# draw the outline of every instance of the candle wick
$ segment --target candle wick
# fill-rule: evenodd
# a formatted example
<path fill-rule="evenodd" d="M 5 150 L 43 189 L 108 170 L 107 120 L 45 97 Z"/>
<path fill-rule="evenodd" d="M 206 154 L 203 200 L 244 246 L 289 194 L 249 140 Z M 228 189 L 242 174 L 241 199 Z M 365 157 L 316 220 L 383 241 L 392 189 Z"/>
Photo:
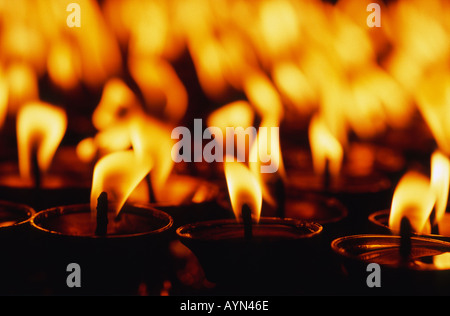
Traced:
<path fill-rule="evenodd" d="M 330 160 L 327 156 L 327 158 L 325 158 L 325 167 L 323 177 L 323 184 L 325 189 L 329 189 L 330 187 L 331 182 L 330 165 Z"/>
<path fill-rule="evenodd" d="M 283 179 L 279 176 L 275 184 L 275 194 L 277 202 L 277 217 L 282 218 L 286 217 L 285 216 L 285 185 Z"/>
<path fill-rule="evenodd" d="M 99 196 L 97 200 L 97 214 L 96 218 L 97 220 L 97 224 L 96 228 L 95 235 L 100 236 L 105 236 L 107 232 L 108 218 L 108 197 L 106 192 L 102 192 Z"/>
<path fill-rule="evenodd" d="M 156 202 L 155 194 L 153 188 L 151 176 L 151 173 L 148 173 L 146 177 L 146 180 L 148 188 L 149 202 Z"/>
<path fill-rule="evenodd" d="M 31 154 L 31 164 L 32 172 L 34 183 L 34 187 L 37 191 L 41 188 L 41 184 L 42 180 L 41 173 L 39 166 L 38 157 L 38 144 L 36 141 L 32 147 Z"/>
<path fill-rule="evenodd" d="M 246 204 L 244 204 L 241 211 L 244 225 L 244 236 L 245 240 L 251 240 L 252 238 L 253 233 L 252 230 L 252 223 L 251 212 L 250 207 Z"/>
<path fill-rule="evenodd" d="M 403 261 L 408 261 L 410 257 L 412 248 L 411 243 L 412 228 L 410 222 L 407 217 L 403 217 L 401 221 L 400 228 L 400 243 L 399 252 L 401 257 Z"/>
<path fill-rule="evenodd" d="M 439 235 L 439 228 L 438 223 L 436 219 L 436 206 L 434 206 L 430 215 L 429 219 L 431 227 L 431 234 Z"/>

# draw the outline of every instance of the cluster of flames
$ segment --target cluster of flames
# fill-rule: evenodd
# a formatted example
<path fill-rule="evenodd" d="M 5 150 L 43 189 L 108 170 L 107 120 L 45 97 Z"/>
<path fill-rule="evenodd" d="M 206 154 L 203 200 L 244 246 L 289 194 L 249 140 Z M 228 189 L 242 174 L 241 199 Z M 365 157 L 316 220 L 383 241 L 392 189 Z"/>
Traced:
<path fill-rule="evenodd" d="M 147 0 L 105 0 L 100 3 L 90 0 L 78 0 L 81 10 L 81 27 L 68 28 L 66 20 L 68 0 L 2 0 L 0 4 L 0 124 L 9 116 L 17 117 L 20 169 L 23 177 L 30 177 L 29 155 L 36 149 L 39 167 L 46 171 L 65 132 L 68 119 L 62 107 L 41 101 L 38 82 L 44 77 L 64 92 L 76 91 L 80 86 L 102 90 L 101 100 L 92 113 L 92 122 L 98 133 L 80 141 L 77 150 L 81 160 L 96 163 L 93 178 L 92 200 L 106 189 L 114 199 L 124 202 L 149 173 L 156 191 L 163 186 L 172 171 L 170 130 L 182 121 L 188 109 L 188 91 L 173 65 L 186 51 L 190 54 L 201 88 L 210 101 L 225 103 L 208 117 L 208 125 L 221 127 L 252 126 L 256 116 L 260 118 L 260 126 L 279 126 L 288 115 L 310 118 L 309 134 L 315 172 L 323 173 L 328 159 L 331 175 L 339 174 L 351 133 L 368 140 L 391 128 L 406 128 L 417 111 L 422 115 L 438 145 L 440 152 L 436 161 L 448 163 L 450 136 L 447 119 L 450 108 L 450 33 L 449 4 L 445 1 L 400 0 L 381 5 L 381 27 L 370 28 L 367 24 L 367 5 L 373 1 L 341 0 L 334 4 L 323 1 L 264 0 L 260 1 L 230 0 L 179 0 L 169 1 Z M 235 165 L 225 168 L 231 196 L 237 196 L 234 205 L 250 204 L 255 217 L 259 217 L 260 199 L 267 198 L 263 177 L 251 166 Z M 436 167 L 432 170 L 444 170 L 431 175 L 431 182 L 418 175 L 412 182 L 427 196 L 416 201 L 410 193 L 407 197 L 414 209 L 424 208 L 423 216 L 427 217 L 435 205 L 438 220 L 445 210 L 448 188 L 448 166 Z M 409 213 L 412 207 L 398 206 L 398 197 L 410 175 L 400 182 L 393 201 L 393 208 Z M 231 102 L 226 101 L 230 91 L 240 91 L 245 98 Z M 136 84 L 142 98 L 122 78 L 128 74 Z M 281 151 L 277 135 L 270 140 L 271 150 Z M 414 224 L 418 231 L 424 231 L 426 220 L 421 219 L 419 224 Z M 259 186 L 262 191 L 249 194 L 245 188 Z M 285 177 L 280 154 L 278 176 Z M 231 184 L 231 174 L 239 176 L 238 185 Z"/>

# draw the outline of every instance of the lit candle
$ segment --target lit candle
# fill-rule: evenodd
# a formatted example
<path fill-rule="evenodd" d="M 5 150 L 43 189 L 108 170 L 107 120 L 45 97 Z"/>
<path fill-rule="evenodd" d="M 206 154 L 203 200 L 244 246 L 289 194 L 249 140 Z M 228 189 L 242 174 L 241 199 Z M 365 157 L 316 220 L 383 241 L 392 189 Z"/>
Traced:
<path fill-rule="evenodd" d="M 429 177 L 422 173 L 411 171 L 407 172 L 399 181 L 393 195 L 391 208 L 387 210 L 380 210 L 370 214 L 369 221 L 373 224 L 375 228 L 382 232 L 398 231 L 400 219 L 405 216 L 410 220 L 413 227 L 413 233 L 417 235 L 423 235 L 446 239 L 450 238 L 450 217 L 446 211 L 448 199 L 450 178 L 450 160 L 437 149 L 431 156 L 431 176 Z"/>
<path fill-rule="evenodd" d="M 146 204 L 136 204 L 126 203 L 128 197 L 137 184 L 144 178 L 151 166 L 148 161 L 140 160 L 133 150 L 112 153 L 99 160 L 95 167 L 91 192 L 91 203 L 55 207 L 37 213 L 31 220 L 36 248 L 44 254 L 40 267 L 47 273 L 54 277 L 54 270 L 70 262 L 75 262 L 84 267 L 83 271 L 89 283 L 79 289 L 80 293 L 131 294 L 136 293 L 139 283 L 152 277 L 159 281 L 158 269 L 163 259 L 163 251 L 167 235 L 174 222 L 171 216 Z M 67 286 L 63 283 L 54 283 L 55 290 L 65 293 Z"/>
<path fill-rule="evenodd" d="M 418 237 L 375 235 L 354 235 L 338 238 L 332 242 L 331 247 L 338 256 L 346 271 L 346 287 L 342 289 L 342 293 L 353 294 L 376 293 L 386 295 L 441 295 L 449 293 L 450 267 L 449 261 L 450 243 L 434 239 Z M 376 274 L 376 268 L 368 265 L 374 263 L 378 265 L 380 274 Z M 371 272 L 375 273 L 370 281 L 367 281 Z M 379 288 L 374 288 L 377 281 L 381 282 Z M 371 287 L 367 286 L 370 282 Z"/>
<path fill-rule="evenodd" d="M 304 221 L 288 218 L 277 218 L 261 217 L 262 194 L 259 182 L 252 172 L 243 163 L 233 162 L 227 162 L 224 167 L 232 206 L 236 219 L 214 220 L 188 224 L 178 228 L 177 233 L 181 241 L 197 255 L 208 279 L 213 282 L 222 283 L 239 282 L 243 287 L 248 286 L 267 290 L 268 284 L 277 281 L 282 283 L 290 279 L 285 273 L 293 268 L 297 271 L 312 271 L 307 268 L 315 261 L 314 250 L 318 245 L 323 227 L 317 223 Z M 290 276 L 293 280 L 297 276 Z"/>
<path fill-rule="evenodd" d="M 18 162 L 3 162 L 0 167 L 0 183 L 1 191 L 0 196 L 5 199 L 27 203 L 38 210 L 52 206 L 56 206 L 59 202 L 70 203 L 78 203 L 82 201 L 89 189 L 86 179 L 87 170 L 84 164 L 77 160 L 74 161 L 75 156 L 70 147 L 58 148 L 65 134 L 67 123 L 67 116 L 63 109 L 44 102 L 30 102 L 23 105 L 20 109 L 17 116 L 17 134 Z M 64 201 L 59 200 L 62 196 Z"/>

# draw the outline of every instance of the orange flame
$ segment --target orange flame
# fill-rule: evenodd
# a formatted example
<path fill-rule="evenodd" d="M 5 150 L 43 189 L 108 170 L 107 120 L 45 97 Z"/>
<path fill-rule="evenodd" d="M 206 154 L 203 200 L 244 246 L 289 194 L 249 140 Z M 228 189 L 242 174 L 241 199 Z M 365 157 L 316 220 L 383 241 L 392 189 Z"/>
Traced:
<path fill-rule="evenodd" d="M 447 120 L 450 114 L 450 76 L 448 73 L 436 72 L 434 74 L 422 82 L 416 92 L 418 108 L 431 131 L 440 149 L 446 154 L 450 154 L 450 131 Z"/>
<path fill-rule="evenodd" d="M 292 49 L 300 39 L 300 32 L 301 28 L 298 19 L 297 12 L 292 2 L 288 1 L 263 1 L 259 6 L 258 14 L 260 31 L 264 49 L 271 58 L 275 60 L 292 50 Z"/>
<path fill-rule="evenodd" d="M 313 166 L 316 173 L 321 174 L 325 174 L 327 159 L 329 163 L 329 171 L 331 176 L 336 176 L 340 173 L 343 157 L 343 149 L 340 143 L 328 129 L 321 117 L 317 115 L 311 119 L 309 130 L 309 138 L 313 162 Z"/>
<path fill-rule="evenodd" d="M 89 87 L 98 88 L 110 77 L 118 74 L 122 65 L 122 57 L 116 40 L 103 17 L 100 6 L 96 1 L 88 0 L 79 0 L 78 3 L 82 9 L 82 26 L 78 28 L 73 28 L 72 31 L 81 60 L 82 80 Z M 66 14 L 65 10 L 61 11 Z"/>
<path fill-rule="evenodd" d="M 282 156 L 278 129 L 271 129 L 271 127 L 278 127 L 276 126 L 261 126 L 256 140 L 251 145 L 249 157 L 249 167 L 255 177 L 259 182 L 264 200 L 274 207 L 277 203 L 274 196 L 270 193 L 269 186 L 270 180 L 277 177 L 281 177 L 281 181 L 286 181 L 286 170 L 285 172 Z"/>
<path fill-rule="evenodd" d="M 101 99 L 92 116 L 92 121 L 94 125 L 98 130 L 102 130 L 108 127 L 121 123 L 127 123 L 129 119 L 136 114 L 140 115 L 143 113 L 135 93 L 120 79 L 116 78 L 112 78 L 105 83 Z"/>
<path fill-rule="evenodd" d="M 428 220 L 436 200 L 435 195 L 430 186 L 429 179 L 425 176 L 416 172 L 410 171 L 403 176 L 399 182 L 394 192 L 389 219 L 389 227 L 394 233 L 398 234 L 400 230 L 400 224 L 403 217 L 407 217 L 409 220 L 412 227 L 413 231 L 420 233 L 424 233 L 430 230 L 430 226 Z"/>
<path fill-rule="evenodd" d="M 228 190 L 232 206 L 232 208 L 238 222 L 241 222 L 241 211 L 244 204 L 246 204 L 250 209 L 254 219 L 257 223 L 260 217 L 262 202 L 262 191 L 259 182 L 252 172 L 243 164 L 238 162 L 224 162 L 224 168 Z"/>
<path fill-rule="evenodd" d="M 82 140 L 77 144 L 76 149 L 76 153 L 78 158 L 82 161 L 88 163 L 94 160 L 95 157 L 97 152 L 97 146 L 93 137 L 89 137 Z"/>
<path fill-rule="evenodd" d="M 439 151 L 435 151 L 432 155 L 431 160 L 431 178 L 430 180 L 432 189 L 433 189 L 436 195 L 435 215 L 435 219 L 438 224 L 441 221 L 446 211 L 447 204 L 449 192 L 450 182 L 450 162 L 449 158 Z"/>
<path fill-rule="evenodd" d="M 6 79 L 0 69 L 0 128 L 2 127 L 6 118 L 8 110 L 8 84 Z"/>
<path fill-rule="evenodd" d="M 184 115 L 187 109 L 188 103 L 188 97 L 187 90 L 170 63 L 162 59 L 147 57 L 145 58 L 131 58 L 129 61 L 129 68 L 132 75 L 143 93 L 147 107 L 171 122 L 178 122 Z"/>
<path fill-rule="evenodd" d="M 17 113 L 18 109 L 26 102 L 31 101 L 38 101 L 39 97 L 38 84 L 38 80 L 36 74 L 30 66 L 24 63 L 14 63 L 7 68 L 5 72 L 8 84 L 8 113 L 13 114 Z"/>
<path fill-rule="evenodd" d="M 92 162 L 96 158 L 101 157 L 109 153 L 122 150 L 128 150 L 131 146 L 131 141 L 128 128 L 128 125 L 117 124 L 99 131 L 94 137 L 89 137 L 82 140 L 78 143 L 76 150 L 77 155 L 83 162 Z"/>
<path fill-rule="evenodd" d="M 207 125 L 210 127 L 216 127 L 220 129 L 222 133 L 222 139 L 217 139 L 218 142 L 223 144 L 226 133 L 227 127 L 245 127 L 252 126 L 254 118 L 254 113 L 252 108 L 250 104 L 246 101 L 242 100 L 238 100 L 227 104 L 221 107 L 210 114 L 207 120 Z M 220 135 L 215 135 L 215 137 L 220 137 Z"/>
<path fill-rule="evenodd" d="M 153 164 L 151 175 L 151 184 L 157 201 L 160 201 L 161 196 L 167 180 L 172 170 L 174 164 L 174 160 L 166 158 L 171 156 L 171 152 L 174 142 L 171 138 L 171 129 L 167 126 L 149 117 L 140 117 L 134 119 L 130 124 L 130 137 L 132 145 L 138 159 L 144 163 L 148 163 Z"/>
<path fill-rule="evenodd" d="M 287 61 L 283 61 L 275 64 L 273 68 L 272 74 L 274 82 L 280 92 L 295 108 L 299 113 L 308 114 L 315 108 L 313 104 L 317 99 L 317 93 L 314 89 L 311 83 L 307 77 L 297 64 Z"/>
<path fill-rule="evenodd" d="M 205 38 L 196 39 L 189 42 L 189 48 L 192 53 L 194 63 L 201 87 L 207 95 L 209 97 L 213 99 L 220 99 L 227 92 L 228 84 L 225 77 L 226 69 L 224 62 L 224 52 L 220 45 L 220 43 L 214 38 L 205 37 Z"/>
<path fill-rule="evenodd" d="M 77 85 L 80 78 L 81 72 L 79 56 L 78 57 L 72 44 L 65 40 L 60 40 L 51 45 L 47 63 L 48 72 L 49 76 L 53 82 L 64 89 L 68 90 L 73 88 Z"/>
<path fill-rule="evenodd" d="M 244 91 L 251 104 L 255 107 L 256 111 L 260 114 L 263 119 L 267 118 L 280 122 L 284 114 L 284 110 L 281 99 L 278 92 L 269 78 L 259 70 L 255 70 L 248 74 L 244 80 Z"/>
<path fill-rule="evenodd" d="M 17 118 L 17 136 L 18 146 L 19 170 L 22 177 L 26 179 L 31 179 L 31 158 L 33 147 L 36 146 L 36 152 L 39 169 L 44 172 L 48 170 L 54 155 L 65 133 L 67 125 L 67 119 L 65 111 L 60 108 L 54 106 L 43 102 L 33 102 L 25 104 L 19 111 Z"/>
<path fill-rule="evenodd" d="M 130 195 L 137 186 L 148 173 L 152 166 L 148 160 L 144 162 L 131 150 L 119 151 L 106 155 L 97 162 L 94 169 L 90 201 L 91 211 L 94 215 L 96 213 L 97 199 L 102 192 L 107 192 L 110 203 L 109 209 L 118 215 L 122 207 Z"/>

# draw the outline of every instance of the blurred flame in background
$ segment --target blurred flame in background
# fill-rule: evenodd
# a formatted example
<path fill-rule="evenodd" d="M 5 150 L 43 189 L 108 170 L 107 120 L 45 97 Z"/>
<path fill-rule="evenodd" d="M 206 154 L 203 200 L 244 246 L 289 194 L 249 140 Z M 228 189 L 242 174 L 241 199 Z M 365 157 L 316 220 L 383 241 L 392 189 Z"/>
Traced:
<path fill-rule="evenodd" d="M 31 181 L 32 177 L 32 156 L 36 155 L 37 162 L 40 172 L 46 172 L 49 168 L 55 153 L 66 131 L 67 123 L 67 117 L 64 110 L 53 105 L 41 102 L 31 102 L 25 104 L 21 107 L 17 116 L 17 138 L 18 146 L 19 168 L 21 177 Z"/>
<path fill-rule="evenodd" d="M 343 150 L 342 146 L 327 127 L 323 119 L 319 116 L 315 116 L 311 121 L 309 129 L 309 135 L 314 171 L 319 174 L 323 175 L 325 172 L 329 172 L 329 175 L 336 177 L 340 172 L 343 159 Z M 329 169 L 326 171 L 327 165 Z"/>
<path fill-rule="evenodd" d="M 450 104 L 449 56 L 450 52 L 450 3 L 445 0 L 400 0 L 381 3 L 381 28 L 367 27 L 367 0 L 338 0 L 334 4 L 324 1 L 265 0 L 259 1 L 231 0 L 106 0 L 99 2 L 91 0 L 78 0 L 81 10 L 81 27 L 70 28 L 66 25 L 68 0 L 0 0 L 0 124 L 9 116 L 15 116 L 27 101 L 45 101 L 40 84 L 47 80 L 65 92 L 81 86 L 88 91 L 101 92 L 97 107 L 91 109 L 92 123 L 97 131 L 79 142 L 78 152 L 83 161 L 94 161 L 112 152 L 126 150 L 136 146 L 136 132 L 131 133 L 132 122 L 139 116 L 149 129 L 140 144 L 152 143 L 161 122 L 168 130 L 187 119 L 190 107 L 199 108 L 207 113 L 217 110 L 210 118 L 210 124 L 235 126 L 236 122 L 264 126 L 281 126 L 285 120 L 297 117 L 310 119 L 313 124 L 317 114 L 334 140 L 345 151 L 351 134 L 370 140 L 393 128 L 405 128 L 412 123 L 417 112 L 422 116 L 443 154 L 450 155 L 448 123 Z M 187 56 L 191 59 L 197 81 L 208 100 L 207 104 L 192 97 L 189 78 L 185 78 L 178 62 Z M 165 178 L 172 166 L 166 165 L 160 178 Z M 233 111 L 226 115 L 219 111 L 232 107 Z M 216 123 L 220 115 L 224 115 L 222 123 Z M 332 165 L 332 172 L 337 173 L 339 168 Z"/>
<path fill-rule="evenodd" d="M 69 28 L 66 24 L 68 1 L 38 1 L 23 0 L 14 2 L 2 1 L 0 11 L 2 23 L 0 56 L 2 63 L 2 77 L 7 76 L 9 108 L 13 109 L 16 97 L 37 99 L 38 95 L 32 85 L 26 84 L 27 91 L 13 92 L 18 82 L 35 81 L 47 73 L 51 81 L 65 89 L 71 89 L 81 82 L 90 88 L 104 86 L 112 76 L 120 75 L 128 70 L 144 97 L 145 104 L 172 122 L 179 122 L 185 115 L 188 105 L 188 93 L 172 64 L 187 50 L 190 54 L 201 86 L 208 97 L 220 102 L 230 87 L 244 93 L 259 115 L 270 111 L 282 120 L 284 109 L 290 105 L 302 115 L 311 115 L 314 110 L 321 108 L 332 132 L 345 144 L 345 134 L 352 130 L 361 137 L 374 137 L 389 127 L 404 127 L 408 122 L 413 108 L 416 88 L 422 85 L 425 74 L 448 68 L 449 42 L 448 2 L 440 0 L 424 3 L 419 1 L 398 1 L 381 5 L 382 28 L 369 28 L 366 24 L 368 1 L 342 0 L 332 4 L 316 0 L 312 1 L 270 0 L 250 2 L 240 0 L 190 1 L 104 1 L 80 0 L 82 27 Z M 18 73 L 9 67 L 24 67 Z"/>

